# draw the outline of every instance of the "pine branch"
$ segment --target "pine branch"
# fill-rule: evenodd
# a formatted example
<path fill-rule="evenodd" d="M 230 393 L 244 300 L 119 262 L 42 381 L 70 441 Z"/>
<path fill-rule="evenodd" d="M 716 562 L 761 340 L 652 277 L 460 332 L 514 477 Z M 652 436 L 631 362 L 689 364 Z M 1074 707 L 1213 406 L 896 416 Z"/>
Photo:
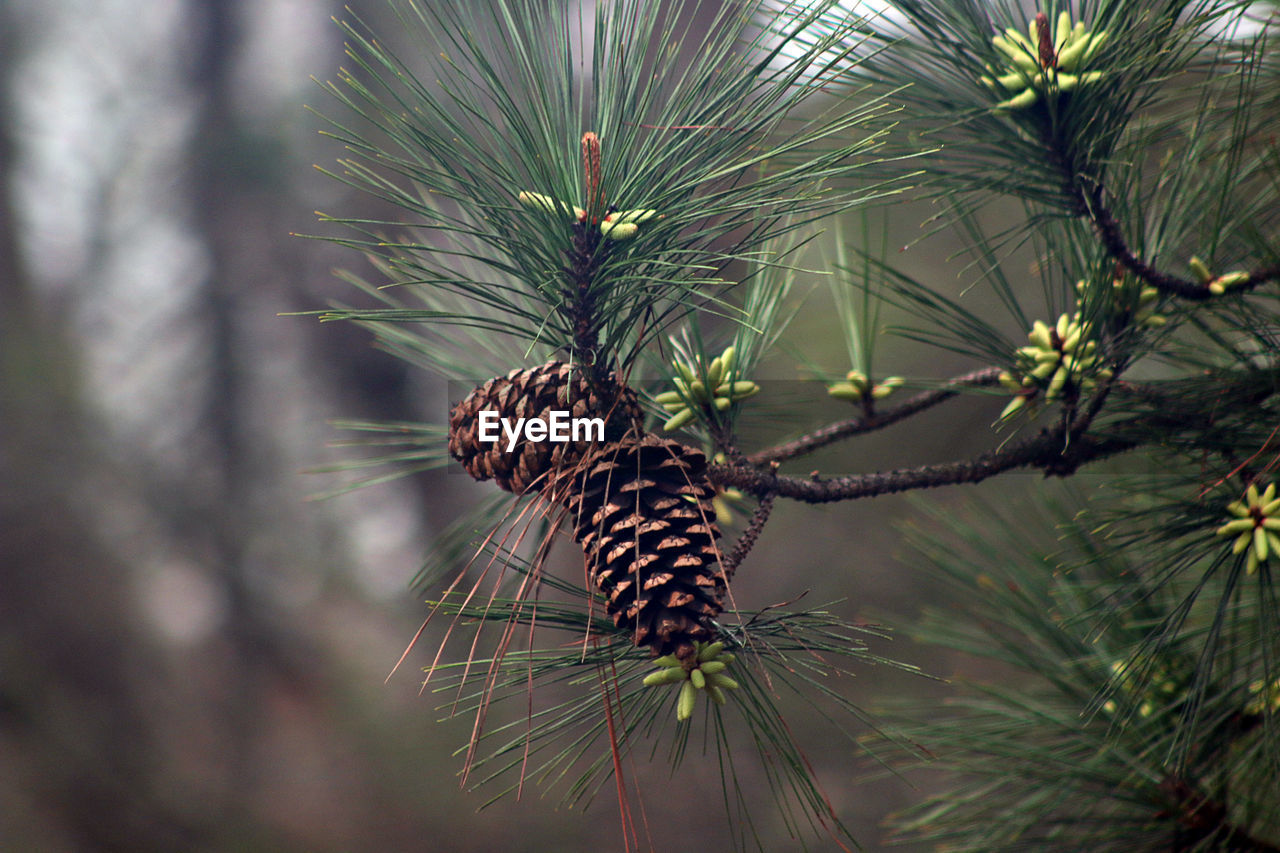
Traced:
<path fill-rule="evenodd" d="M 746 456 L 737 442 L 738 386 L 781 335 L 790 278 L 780 272 L 787 236 L 882 190 L 849 188 L 855 164 L 881 145 L 879 133 L 859 134 L 885 102 L 861 93 L 814 115 L 812 96 L 827 97 L 864 33 L 835 0 L 791 3 L 762 25 L 752 4 L 708 4 L 713 26 L 675 6 L 625 0 L 598 6 L 593 35 L 570 7 L 527 0 L 434 4 L 411 0 L 401 7 L 421 38 L 408 65 L 361 29 L 348 29 L 356 68 L 331 89 L 381 141 L 339 125 L 333 135 L 350 146 L 343 179 L 402 209 L 403 222 L 336 219 L 359 233 L 343 243 L 376 256 L 387 280 L 401 285 L 383 310 L 330 313 L 383 328 L 382 345 L 455 372 L 497 332 L 637 381 L 672 322 L 703 311 L 736 320 L 737 367 L 708 382 L 714 357 L 697 328 L 671 337 L 688 385 L 663 407 L 699 406 L 694 426 L 728 461 L 656 484 L 658 464 L 603 463 L 581 482 L 575 538 L 589 555 L 583 588 L 543 571 L 558 516 L 527 562 L 515 555 L 539 505 L 502 503 L 460 520 L 423 576 L 459 562 L 452 544 L 500 569 L 492 594 L 451 587 L 436 607 L 464 623 L 501 631 L 493 658 L 473 643 L 464 663 L 437 667 L 478 715 L 466 767 L 530 778 L 564 779 L 571 765 L 590 762 L 570 798 L 591 797 L 642 737 L 658 733 L 675 699 L 674 764 L 690 753 L 688 690 L 652 691 L 625 595 L 680 609 L 684 590 L 730 577 L 756 545 L 778 497 L 819 504 L 979 481 L 1022 468 L 1065 479 L 1085 465 L 1138 448 L 1183 464 L 1135 482 L 1143 503 L 1089 543 L 1088 562 L 1071 566 L 1030 551 L 1025 540 L 1055 531 L 1022 502 L 969 538 L 976 558 L 955 571 L 956 584 L 979 598 L 973 623 L 949 622 L 955 646 L 1040 675 L 1051 690 L 1042 697 L 1020 687 L 993 687 L 920 740 L 966 750 L 986 783 L 942 794 L 919 823 L 937 838 L 972 836 L 974 847 L 1080 841 L 1079 849 L 1123 849 L 1135 827 L 1177 850 L 1216 844 L 1275 853 L 1271 815 L 1252 816 L 1273 791 L 1275 726 L 1225 736 L 1221 721 L 1272 713 L 1276 669 L 1269 643 L 1277 608 L 1264 542 L 1232 558 L 1222 537 L 1225 491 L 1275 465 L 1277 317 L 1266 299 L 1179 306 L 1151 291 L 1197 303 L 1279 278 L 1269 191 L 1251 200 L 1252 189 L 1270 179 L 1266 157 L 1246 161 L 1258 128 L 1230 113 L 1266 115 L 1266 106 L 1228 107 L 1187 129 L 1188 99 L 1161 90 L 1204 49 L 1197 38 L 1217 16 L 1218 0 L 1161 0 L 1136 17 L 1126 2 L 1048 4 L 1031 29 L 1031 106 L 1008 103 L 995 20 L 1017 23 L 1015 4 L 959 0 L 900 0 L 921 37 L 868 59 L 866 72 L 943 122 L 948 158 L 932 176 L 966 247 L 965 283 L 987 286 L 1033 345 L 1019 347 L 983 304 L 896 271 L 864 249 L 857 283 L 836 293 L 854 370 L 868 376 L 880 305 L 897 303 L 925 324 L 907 336 L 967 354 L 985 366 L 879 411 L 880 395 L 858 388 L 859 414 Z M 838 820 L 773 701 L 780 685 L 858 713 L 830 687 L 824 656 L 876 661 L 844 624 L 766 609 L 747 619 L 715 601 L 696 620 L 696 646 L 719 645 L 740 659 L 741 694 L 702 703 L 729 800 L 740 784 L 727 752 L 730 719 L 753 738 L 790 829 L 789 797 L 812 825 Z M 1000 423 L 1043 404 L 1048 425 L 969 459 L 843 477 L 781 476 L 780 463 L 907 420 L 969 389 L 993 386 L 1001 382 L 1015 397 Z M 712 484 L 751 492 L 759 505 L 727 554 L 714 545 Z M 1198 282 L 1156 268 L 1191 240 L 1210 261 L 1255 257 L 1259 270 Z M 1106 46 L 1078 77 L 1053 76 L 1073 13 L 1080 32 Z M 1016 226 L 994 232 L 979 219 L 980 199 L 1014 192 L 1026 204 Z M 708 538 L 688 585 L 675 572 L 676 524 Z M 404 320 L 471 333 L 448 361 Z M 534 682 L 592 687 L 588 694 L 534 713 Z M 511 729 L 482 726 L 492 701 L 523 698 L 530 712 Z M 1176 135 L 1182 157 L 1148 184 L 1149 152 Z M 1136 562 L 1094 587 L 1077 581 L 1127 548 Z M 1133 365 L 1143 359 L 1183 378 L 1135 385 Z M 1086 620 L 1124 608 L 1131 624 L 1102 637 Z M 615 475 L 636 488 L 635 506 L 605 509 Z M 728 294 L 728 269 L 747 265 L 749 289 Z M 635 529 L 634 541 L 601 544 L 605 531 Z M 1027 279 L 1039 277 L 1045 306 L 1028 301 Z M 569 632 L 575 642 L 538 650 L 552 632 Z M 1035 254 L 1033 272 L 1009 261 L 1021 249 Z M 527 628 L 528 656 L 515 655 L 516 627 Z M 1202 107 L 1223 90 L 1204 74 Z M 665 668 L 702 690 L 684 664 Z M 666 441 L 664 465 L 688 448 Z M 1075 586 L 1049 587 L 1076 567 Z M 1240 93 L 1264 88 L 1241 73 Z M 397 294 L 436 293 L 404 306 Z M 469 534 L 492 530 L 477 553 Z M 1046 306 L 1058 321 L 1030 323 Z M 567 498 L 544 498 L 564 515 Z"/>
<path fill-rule="evenodd" d="M 1166 444 L 1174 439 L 1210 450 L 1214 444 L 1194 434 L 1214 427 L 1222 421 L 1215 406 L 1206 408 L 1196 401 L 1202 393 L 1211 393 L 1220 406 L 1253 409 L 1275 394 L 1275 367 L 1265 370 L 1250 370 L 1233 377 L 1213 375 L 1184 384 L 1169 392 L 1152 387 L 1120 383 L 1114 378 L 1103 383 L 1083 411 L 1036 436 L 969 459 L 905 469 L 823 479 L 815 473 L 807 478 L 778 475 L 773 467 L 765 470 L 753 463 L 757 456 L 768 462 L 780 461 L 775 449 L 748 457 L 748 463 L 711 466 L 707 472 L 716 485 L 735 487 L 759 496 L 770 494 L 810 503 L 843 501 L 956 484 L 977 483 L 1001 473 L 1020 468 L 1039 468 L 1046 476 L 1067 477 L 1082 465 L 1142 446 Z M 1111 391 L 1122 387 L 1130 400 L 1145 399 L 1152 411 L 1137 412 L 1110 427 L 1107 436 L 1088 436 L 1087 430 L 1101 414 Z M 984 381 L 985 370 L 955 380 Z M 919 397 L 955 393 L 940 388 Z M 804 445 L 819 438 L 797 440 Z"/>
<path fill-rule="evenodd" d="M 1174 804 L 1173 815 L 1182 826 L 1172 845 L 1175 851 L 1195 849 L 1200 843 L 1211 842 L 1217 849 L 1253 853 L 1280 853 L 1280 847 L 1252 836 L 1232 823 L 1227 805 L 1213 800 L 1199 791 L 1193 782 L 1176 775 L 1170 775 L 1159 784 L 1160 791 L 1170 797 Z"/>
<path fill-rule="evenodd" d="M 849 475 L 824 480 L 815 473 L 808 478 L 778 475 L 752 467 L 724 465 L 710 466 L 707 475 L 718 485 L 735 487 L 759 496 L 770 494 L 810 503 L 822 503 L 857 499 L 949 485 L 977 483 L 1003 472 L 1025 467 L 1038 468 L 1048 476 L 1069 476 L 1081 465 L 1133 449 L 1141 443 L 1134 439 L 1082 437 L 1067 444 L 1068 426 L 1044 430 L 1036 437 L 968 460 L 867 474 Z"/>
<path fill-rule="evenodd" d="M 733 574 L 736 569 L 751 551 L 771 514 L 775 498 L 774 494 L 766 494 L 760 497 L 759 503 L 751 518 L 749 523 L 731 552 L 723 560 L 723 570 L 727 578 L 731 579 Z"/>
<path fill-rule="evenodd" d="M 1164 293 L 1193 301 L 1204 301 L 1223 294 L 1212 291 L 1208 284 L 1175 276 L 1159 270 L 1141 260 L 1130 248 L 1123 235 L 1122 227 L 1104 201 L 1105 187 L 1099 184 L 1087 192 L 1082 187 L 1078 192 L 1080 207 L 1090 219 L 1108 253 L 1141 280 Z M 1268 281 L 1280 279 L 1280 264 L 1257 269 L 1231 285 L 1230 294 L 1245 293 Z"/>
<path fill-rule="evenodd" d="M 991 367 L 982 369 L 948 380 L 944 387 L 923 392 L 893 408 L 861 417 L 835 422 L 780 445 L 747 456 L 747 463 L 758 466 L 771 462 L 779 462 L 805 455 L 846 438 L 882 429 L 933 407 L 957 395 L 959 387 L 980 387 L 993 385 L 1001 372 L 1000 368 Z"/>

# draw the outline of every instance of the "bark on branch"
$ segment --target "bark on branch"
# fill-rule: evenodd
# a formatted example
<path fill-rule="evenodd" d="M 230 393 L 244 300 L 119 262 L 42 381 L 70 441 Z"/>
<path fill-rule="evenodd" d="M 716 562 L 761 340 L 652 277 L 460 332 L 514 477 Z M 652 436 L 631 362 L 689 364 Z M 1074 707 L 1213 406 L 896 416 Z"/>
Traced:
<path fill-rule="evenodd" d="M 1060 426 L 1023 441 L 967 460 L 873 473 L 849 475 L 826 479 L 814 475 L 807 478 L 781 475 L 752 466 L 718 465 L 709 467 L 708 474 L 713 482 L 723 486 L 731 486 L 761 497 L 771 494 L 810 503 L 823 503 L 871 497 L 919 489 L 978 482 L 1006 471 L 1021 468 L 1037 468 L 1049 476 L 1070 476 L 1080 465 L 1135 448 L 1139 441 L 1121 438 L 1074 437 L 1068 444 L 1065 427 Z"/>
<path fill-rule="evenodd" d="M 884 428 L 928 409 L 958 394 L 958 388 L 987 386 L 996 383 L 1001 368 L 988 367 L 954 378 L 944 387 L 923 392 L 907 400 L 898 406 L 866 416 L 835 422 L 788 442 L 751 454 L 746 461 L 756 466 L 785 461 L 804 455 L 844 439 Z"/>

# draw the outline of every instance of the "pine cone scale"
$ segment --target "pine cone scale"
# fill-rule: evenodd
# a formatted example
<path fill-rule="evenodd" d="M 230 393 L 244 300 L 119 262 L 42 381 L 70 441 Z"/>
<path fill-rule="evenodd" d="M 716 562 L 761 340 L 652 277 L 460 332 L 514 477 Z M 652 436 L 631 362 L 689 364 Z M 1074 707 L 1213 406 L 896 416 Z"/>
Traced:
<path fill-rule="evenodd" d="M 690 655 L 696 641 L 714 637 L 714 620 L 721 611 L 725 585 L 715 541 L 719 536 L 710 502 L 715 492 L 705 477 L 705 457 L 700 452 L 654 436 L 625 439 L 602 450 L 582 466 L 583 472 L 573 480 L 567 502 L 575 521 L 575 538 L 586 551 L 589 577 L 607 599 L 606 610 L 616 626 L 630 628 L 635 643 L 649 646 L 655 654 Z"/>

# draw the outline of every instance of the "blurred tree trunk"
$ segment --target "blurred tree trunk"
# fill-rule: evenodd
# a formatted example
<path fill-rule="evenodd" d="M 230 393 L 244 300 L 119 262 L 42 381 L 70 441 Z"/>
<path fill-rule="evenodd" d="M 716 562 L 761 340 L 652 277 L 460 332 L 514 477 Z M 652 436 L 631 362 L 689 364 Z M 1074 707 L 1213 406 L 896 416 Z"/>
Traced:
<path fill-rule="evenodd" d="M 152 728 L 154 714 L 144 682 L 161 667 L 157 651 L 137 626 L 127 570 L 99 538 L 93 517 L 95 505 L 111 501 L 109 473 L 96 454 L 93 426 L 81 400 L 76 349 L 60 318 L 43 312 L 22 253 L 15 196 L 16 144 L 12 104 L 24 30 L 13 7 L 0 4 L 0 217 L 0 755 L 0 788 L 19 799 L 1 809 L 0 835 L 7 849 L 171 850 L 189 846 L 197 835 L 195 827 L 166 801 L 157 770 L 163 762 Z"/>
<path fill-rule="evenodd" d="M 175 519 L 221 591 L 226 610 L 214 663 L 218 672 L 206 686 L 218 729 L 220 790 L 227 816 L 251 812 L 259 798 L 264 746 L 272 735 L 270 703 L 273 693 L 284 687 L 312 692 L 317 653 L 265 593 L 277 568 L 271 552 L 254 551 L 265 535 L 286 539 L 291 533 L 271 526 L 298 519 L 292 509 L 279 509 L 281 471 L 272 456 L 277 445 L 268 425 L 282 413 L 263 403 L 259 375 L 265 372 L 270 349 L 255 331 L 263 306 L 254 293 L 281 287 L 280 278 L 288 274 L 269 247 L 287 236 L 279 232 L 279 200 L 291 197 L 282 182 L 279 140 L 253 132 L 237 105 L 236 64 L 243 47 L 246 7 L 237 0 L 194 0 L 187 6 L 195 35 L 189 85 L 199 109 L 186 154 L 192 227 L 207 253 L 207 269 L 194 300 L 197 318 L 206 326 L 208 376 L 200 439 L 210 451 L 208 458 L 193 460 L 208 487 L 201 492 L 175 483 L 184 493 L 183 518 Z M 294 530 L 308 529 L 299 523 L 287 525 Z"/>

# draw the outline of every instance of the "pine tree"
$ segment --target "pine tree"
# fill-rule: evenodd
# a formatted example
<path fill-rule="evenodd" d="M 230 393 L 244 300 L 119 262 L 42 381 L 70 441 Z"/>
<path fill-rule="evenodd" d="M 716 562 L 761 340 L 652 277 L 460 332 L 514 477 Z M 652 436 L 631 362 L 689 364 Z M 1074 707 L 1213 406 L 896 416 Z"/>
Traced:
<path fill-rule="evenodd" d="M 326 87 L 344 109 L 330 132 L 350 153 L 334 176 L 381 199 L 402 215 L 384 222 L 329 216 L 378 277 L 345 276 L 380 305 L 324 312 L 323 319 L 363 323 L 387 350 L 465 386 L 445 425 L 351 425 L 408 446 L 388 458 L 410 471 L 457 462 L 502 491 L 459 522 L 418 579 L 454 631 L 494 629 L 454 661 L 442 646 L 427 674 L 477 716 L 463 777 L 569 779 L 573 802 L 615 779 L 629 847 L 636 839 L 621 762 L 647 740 L 670 741 L 678 764 L 696 728 L 717 750 L 739 845 L 762 844 L 741 802 L 728 733 L 749 731 L 789 826 L 852 841 L 779 712 L 777 697 L 791 691 L 828 713 L 867 717 L 829 685 L 833 673 L 887 660 L 870 648 L 883 633 L 830 614 L 735 600 L 731 588 L 779 498 L 816 505 L 919 490 L 919 524 L 904 532 L 957 607 L 920 629 L 928 640 L 1028 672 L 1026 685 L 968 685 L 945 711 L 896 708 L 878 730 L 894 751 L 947 777 L 950 787 L 899 818 L 900 834 L 961 850 L 1280 850 L 1280 652 L 1274 572 L 1280 549 L 1280 312 L 1280 97 L 1270 24 L 1253 6 L 1206 0 L 1052 2 L 1037 8 L 972 0 L 901 0 L 865 18 L 836 3 L 600 3 L 591 15 L 564 1 L 500 0 L 448 5 L 401 0 L 402 45 L 345 23 L 352 66 Z M 855 475 L 789 474 L 793 460 L 895 426 L 964 394 L 991 405 L 990 449 L 969 458 Z M 779 443 L 748 449 L 751 424 L 770 422 L 769 387 L 752 379 L 766 355 L 782 350 L 798 282 L 829 284 L 850 361 L 805 386 L 811 401 L 787 405 L 796 432 Z M 892 264 L 884 242 L 846 232 L 850 209 L 897 203 L 908 192 L 938 206 L 929 230 L 965 240 L 961 289 L 913 276 Z M 1030 500 L 951 516 L 932 508 L 923 489 L 981 482 L 1020 469 L 1052 478 Z M 885 376 L 871 358 L 886 332 L 969 363 L 956 375 Z M 555 443 L 534 436 L 493 439 L 482 417 L 553 427 L 556 410 L 602 424 L 599 437 Z M 492 703 L 561 682 L 576 692 L 513 726 L 485 727 Z M 581 546 L 581 574 L 552 565 L 557 536 Z M 852 407 L 850 418 L 821 424 L 813 401 L 832 397 Z M 993 231 L 989 211 L 1014 204 L 1022 215 Z M 755 507 L 729 537 L 731 502 Z M 825 269 L 807 270 L 810 242 L 825 246 Z M 1105 489 L 1070 489 L 1082 469 Z M 886 330 L 882 310 L 906 319 Z"/>

